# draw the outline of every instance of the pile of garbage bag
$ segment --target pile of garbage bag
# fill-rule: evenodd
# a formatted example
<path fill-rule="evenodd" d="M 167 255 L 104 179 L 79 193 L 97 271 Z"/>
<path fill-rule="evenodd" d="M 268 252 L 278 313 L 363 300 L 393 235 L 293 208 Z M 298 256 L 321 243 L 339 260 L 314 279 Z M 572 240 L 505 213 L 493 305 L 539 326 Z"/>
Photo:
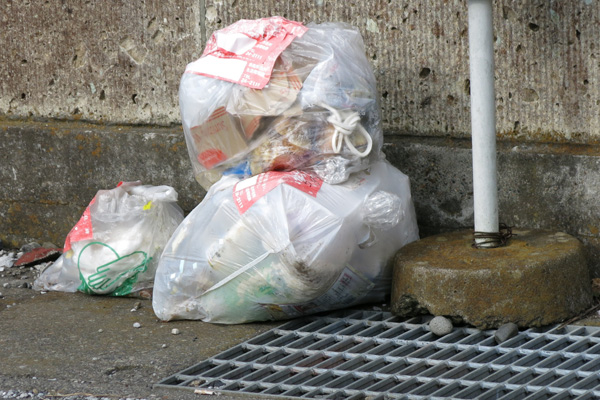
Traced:
<path fill-rule="evenodd" d="M 303 24 L 278 17 L 241 21 L 213 33 L 201 58 L 187 65 L 179 87 L 182 124 L 195 178 L 208 191 L 204 199 L 185 219 L 177 203 L 177 193 L 170 186 L 149 186 L 136 182 L 124 183 L 113 189 L 99 191 L 65 240 L 64 254 L 33 283 L 36 290 L 54 290 L 120 296 L 153 287 L 153 308 L 160 320 L 193 319 L 226 324 L 283 319 L 365 303 L 384 301 L 391 291 L 392 257 L 399 248 L 419 238 L 408 177 L 385 160 L 376 83 L 359 30 L 343 23 Z"/>

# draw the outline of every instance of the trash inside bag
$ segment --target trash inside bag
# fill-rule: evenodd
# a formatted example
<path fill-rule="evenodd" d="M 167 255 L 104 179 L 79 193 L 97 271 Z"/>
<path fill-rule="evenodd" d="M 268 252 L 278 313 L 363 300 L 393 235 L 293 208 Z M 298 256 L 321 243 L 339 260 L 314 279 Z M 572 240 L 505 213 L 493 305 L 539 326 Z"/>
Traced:
<path fill-rule="evenodd" d="M 179 97 L 183 128 L 196 180 L 207 189 L 224 174 L 236 174 L 246 177 L 269 171 L 307 170 L 315 173 L 327 183 L 335 184 L 345 181 L 350 173 L 367 168 L 369 164 L 381 158 L 382 136 L 375 77 L 366 55 L 361 33 L 355 28 L 342 22 L 304 25 L 279 17 L 254 20 L 242 20 L 212 35 L 201 58 L 187 65 L 180 82 Z"/>
<path fill-rule="evenodd" d="M 343 184 L 331 185 L 324 182 L 316 175 L 302 171 L 280 172 L 272 171 L 244 180 L 231 176 L 224 177 L 211 188 L 203 201 L 190 213 L 171 237 L 160 259 L 155 279 L 153 307 L 160 320 L 191 319 L 228 324 L 267 320 L 278 320 L 375 301 L 383 301 L 389 293 L 391 284 L 391 259 L 397 249 L 419 238 L 408 177 L 385 161 L 379 161 L 366 170 L 354 174 Z"/>
<path fill-rule="evenodd" d="M 171 235 L 183 219 L 183 212 L 177 204 L 177 193 L 172 187 L 143 185 L 139 182 L 128 182 L 110 190 L 99 190 L 76 225 L 72 228 L 65 241 L 64 252 L 58 260 L 45 269 L 34 283 L 34 289 L 39 290 L 74 292 L 78 290 L 90 294 L 95 294 L 119 296 L 127 295 L 152 287 L 159 256 Z"/>

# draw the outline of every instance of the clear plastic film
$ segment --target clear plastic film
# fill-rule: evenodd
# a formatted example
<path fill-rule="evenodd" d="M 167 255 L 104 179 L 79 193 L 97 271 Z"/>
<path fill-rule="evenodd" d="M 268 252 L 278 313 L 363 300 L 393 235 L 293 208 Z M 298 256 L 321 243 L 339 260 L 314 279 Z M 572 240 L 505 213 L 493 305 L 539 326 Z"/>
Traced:
<path fill-rule="evenodd" d="M 132 294 L 152 287 L 159 256 L 172 233 L 183 219 L 183 213 L 177 204 L 177 193 L 172 187 L 143 185 L 139 182 L 126 182 L 111 190 L 100 190 L 86 209 L 82 217 L 67 236 L 63 253 L 60 258 L 46 269 L 34 283 L 34 289 L 71 292 L 80 291 L 91 294 L 99 294 L 119 296 Z"/>
<path fill-rule="evenodd" d="M 195 73 L 192 64 L 215 65 L 222 61 L 208 54 L 189 65 L 182 77 L 179 92 L 182 122 L 196 180 L 207 189 L 225 173 L 246 177 L 269 171 L 287 171 L 299 169 L 317 173 L 325 182 L 334 184 L 345 181 L 351 173 L 367 168 L 369 164 L 381 158 L 382 136 L 376 83 L 372 68 L 365 54 L 364 44 L 359 30 L 344 23 L 308 24 L 305 32 L 292 40 L 275 61 L 268 83 L 261 90 L 228 81 Z M 253 21 L 243 21 L 246 28 Z M 280 23 L 280 18 L 271 23 Z"/>
<path fill-rule="evenodd" d="M 172 236 L 161 257 L 155 279 L 153 306 L 156 315 L 162 320 L 185 319 L 199 319 L 207 322 L 228 323 L 283 319 L 375 301 L 383 301 L 389 293 L 391 285 L 391 257 L 404 245 L 419 238 L 408 178 L 386 161 L 378 161 L 367 170 L 354 174 L 342 184 L 330 185 L 313 174 L 300 171 L 263 173 L 245 180 L 227 175 L 211 187 L 204 200 L 186 218 Z M 367 248 L 360 246 L 374 232 L 379 238 Z M 402 210 L 389 210 L 398 206 Z M 399 200 L 388 201 L 395 196 Z"/>
<path fill-rule="evenodd" d="M 385 231 L 390 229 L 397 225 L 400 220 L 404 215 L 404 209 L 402 206 L 402 202 L 399 196 L 385 191 L 377 191 L 368 196 L 363 207 L 363 222 L 367 225 L 373 228 Z"/>

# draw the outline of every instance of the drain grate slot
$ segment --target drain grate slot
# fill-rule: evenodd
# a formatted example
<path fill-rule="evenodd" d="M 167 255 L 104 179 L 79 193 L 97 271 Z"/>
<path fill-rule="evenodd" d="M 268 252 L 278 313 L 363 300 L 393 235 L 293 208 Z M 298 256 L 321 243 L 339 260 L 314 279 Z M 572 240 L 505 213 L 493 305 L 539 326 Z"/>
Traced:
<path fill-rule="evenodd" d="M 315 398 L 349 400 L 370 398 L 374 400 L 443 398 L 448 399 L 600 399 L 600 328 L 571 326 L 526 330 L 499 346 L 494 342 L 493 331 L 481 331 L 470 328 L 457 328 L 450 334 L 440 338 L 432 334 L 421 318 L 404 320 L 387 312 L 339 311 L 323 316 L 314 316 L 293 320 L 162 380 L 156 386 L 188 390 L 207 389 L 222 393 L 271 398 Z"/>

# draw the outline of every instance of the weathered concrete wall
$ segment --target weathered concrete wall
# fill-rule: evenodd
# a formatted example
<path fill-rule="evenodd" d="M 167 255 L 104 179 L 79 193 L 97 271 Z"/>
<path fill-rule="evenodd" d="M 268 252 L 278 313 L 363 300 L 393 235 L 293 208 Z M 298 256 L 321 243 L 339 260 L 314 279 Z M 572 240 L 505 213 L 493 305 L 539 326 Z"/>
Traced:
<path fill-rule="evenodd" d="M 549 229 L 566 232 L 579 238 L 586 246 L 593 277 L 600 277 L 600 201 L 598 201 L 600 189 L 600 146 L 548 144 L 531 144 L 505 141 L 498 143 L 498 173 L 499 219 L 507 225 L 520 228 Z M 411 187 L 422 236 L 465 228 L 473 229 L 473 206 L 471 153 L 469 140 L 460 139 L 454 140 L 431 138 L 400 137 L 389 140 L 384 149 L 388 159 L 411 178 Z"/>
<path fill-rule="evenodd" d="M 345 21 L 361 28 L 378 79 L 385 125 L 390 134 L 467 137 L 470 131 L 467 20 L 466 2 L 462 0 L 432 1 L 423 0 L 357 1 L 195 0 L 123 2 L 85 2 L 62 0 L 58 6 L 55 2 L 5 1 L 0 7 L 4 35 L 0 39 L 3 50 L 0 54 L 0 114 L 21 118 L 30 116 L 89 120 L 120 123 L 179 124 L 177 85 L 186 63 L 194 60 L 201 54 L 206 37 L 214 31 L 240 19 L 279 15 L 302 22 Z M 600 139 L 600 114 L 596 111 L 600 102 L 600 64 L 597 59 L 597 39 L 600 35 L 600 3 L 588 0 L 560 1 L 538 1 L 496 0 L 494 4 L 498 128 L 499 136 L 533 141 L 546 140 L 584 143 Z"/>
<path fill-rule="evenodd" d="M 472 212 L 467 17 L 465 0 L 313 1 L 161 0 L 88 2 L 64 0 L 59 2 L 5 1 L 0 6 L 3 33 L 0 43 L 0 238 L 17 244 L 33 239 L 60 242 L 98 189 L 113 187 L 118 181 L 140 179 L 146 183 L 174 185 L 179 192 L 182 206 L 189 212 L 205 193 L 193 180 L 181 131 L 177 97 L 179 80 L 186 64 L 200 56 L 208 34 L 239 19 L 279 15 L 303 22 L 346 21 L 360 28 L 379 84 L 388 158 L 411 177 L 419 221 L 423 234 L 472 226 Z M 600 112 L 600 66 L 596 41 L 600 34 L 600 3 L 587 0 L 561 1 L 536 1 L 496 0 L 494 4 L 500 200 L 500 220 L 515 226 L 564 230 L 584 240 L 600 277 L 600 212 L 597 200 L 600 189 Z"/>
<path fill-rule="evenodd" d="M 98 189 L 113 188 L 119 181 L 140 180 L 147 184 L 170 184 L 179 192 L 179 204 L 187 211 L 193 210 L 205 193 L 194 180 L 180 127 L 166 128 L 98 125 L 82 123 L 39 123 L 5 122 L 0 125 L 0 153 L 4 158 L 0 172 L 0 239 L 17 244 L 32 240 L 50 240 L 60 245 Z M 499 202 L 501 221 L 520 228 L 541 228 L 559 230 L 576 236 L 586 244 L 594 276 L 600 276 L 600 205 L 598 198 L 600 183 L 600 146 L 559 144 L 527 144 L 503 141 L 498 146 Z M 387 158 L 411 178 L 411 188 L 422 236 L 451 230 L 473 228 L 472 175 L 470 141 L 465 139 L 452 139 L 405 137 L 388 137 L 384 148 Z"/>
<path fill-rule="evenodd" d="M 120 181 L 133 181 L 140 180 L 145 184 L 161 185 L 166 184 L 176 187 L 182 193 L 178 203 L 189 212 L 201 200 L 205 193 L 199 185 L 194 181 L 181 128 L 144 128 L 128 126 L 106 126 L 81 123 L 29 123 L 13 122 L 0 125 L 0 153 L 3 157 L 0 179 L 0 239 L 17 245 L 32 240 L 51 241 L 59 246 L 63 244 L 65 236 L 80 217 L 84 209 L 98 190 L 114 188 Z"/>
<path fill-rule="evenodd" d="M 0 17 L 3 34 L 0 40 L 3 50 L 0 54 L 0 113 L 12 117 L 45 117 L 77 120 L 82 119 L 105 122 L 168 124 L 178 122 L 177 83 L 187 61 L 201 55 L 200 11 L 197 0 L 162 1 L 156 0 L 127 2 L 113 1 L 9 1 L 0 4 Z"/>

